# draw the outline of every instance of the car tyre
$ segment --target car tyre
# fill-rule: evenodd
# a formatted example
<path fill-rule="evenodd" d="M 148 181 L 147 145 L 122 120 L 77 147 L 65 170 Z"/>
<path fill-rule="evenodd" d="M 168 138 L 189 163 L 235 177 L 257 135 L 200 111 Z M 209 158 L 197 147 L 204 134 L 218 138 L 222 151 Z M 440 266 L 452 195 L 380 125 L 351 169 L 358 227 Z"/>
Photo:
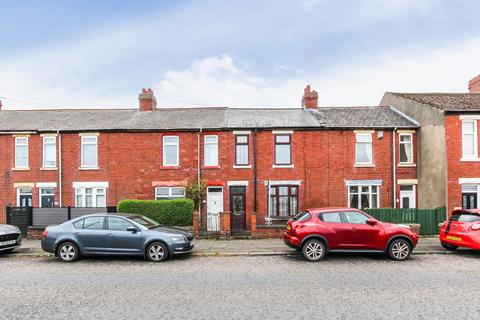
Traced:
<path fill-rule="evenodd" d="M 72 262 L 76 261 L 79 257 L 79 250 L 77 246 L 72 242 L 64 242 L 59 245 L 59 246 L 57 250 L 57 256 L 60 261 L 65 262 Z"/>
<path fill-rule="evenodd" d="M 409 242 L 403 239 L 394 239 L 390 244 L 388 250 L 388 254 L 391 259 L 398 261 L 403 261 L 407 259 L 408 259 L 412 251 L 412 248 Z"/>
<path fill-rule="evenodd" d="M 453 251 L 457 249 L 458 247 L 459 246 L 455 246 L 444 242 L 441 242 L 442 247 L 446 249 L 446 250 Z"/>
<path fill-rule="evenodd" d="M 308 261 L 313 262 L 317 262 L 324 258 L 324 257 L 326 253 L 326 248 L 325 244 L 321 241 L 317 239 L 311 239 L 306 242 L 302 248 L 302 254 L 304 258 Z"/>
<path fill-rule="evenodd" d="M 149 261 L 156 262 L 160 262 L 165 261 L 168 257 L 168 249 L 166 245 L 161 242 L 152 242 L 147 248 L 146 252 L 146 256 Z"/>

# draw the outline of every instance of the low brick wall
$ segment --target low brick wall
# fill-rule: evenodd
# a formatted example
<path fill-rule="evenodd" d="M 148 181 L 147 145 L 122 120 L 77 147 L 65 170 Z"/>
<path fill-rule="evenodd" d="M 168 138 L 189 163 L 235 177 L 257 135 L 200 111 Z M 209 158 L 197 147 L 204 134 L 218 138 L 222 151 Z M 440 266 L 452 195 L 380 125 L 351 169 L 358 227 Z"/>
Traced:
<path fill-rule="evenodd" d="M 45 228 L 44 226 L 29 226 L 27 230 L 27 238 L 29 239 L 33 239 L 37 240 L 42 239 L 42 234 Z"/>
<path fill-rule="evenodd" d="M 259 239 L 274 238 L 283 238 L 283 234 L 285 230 L 285 225 L 281 224 L 283 225 L 257 225 L 256 231 L 255 238 Z"/>

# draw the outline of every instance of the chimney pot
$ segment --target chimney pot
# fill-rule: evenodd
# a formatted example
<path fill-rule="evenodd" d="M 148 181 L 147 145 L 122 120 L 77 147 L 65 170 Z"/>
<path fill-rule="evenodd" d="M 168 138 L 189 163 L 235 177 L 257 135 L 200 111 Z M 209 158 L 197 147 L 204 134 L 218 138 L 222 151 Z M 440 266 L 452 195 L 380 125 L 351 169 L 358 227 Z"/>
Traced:
<path fill-rule="evenodd" d="M 478 75 L 472 79 L 468 82 L 468 88 L 470 93 L 480 93 L 480 75 Z"/>
<path fill-rule="evenodd" d="M 318 94 L 315 90 L 311 91 L 311 87 L 308 83 L 304 90 L 304 94 L 302 98 L 302 106 L 303 108 L 312 109 L 318 109 Z"/>
<path fill-rule="evenodd" d="M 155 111 L 156 109 L 157 104 L 155 96 L 152 89 L 150 88 L 142 88 L 142 90 L 140 94 L 139 95 L 139 107 L 140 111 Z"/>

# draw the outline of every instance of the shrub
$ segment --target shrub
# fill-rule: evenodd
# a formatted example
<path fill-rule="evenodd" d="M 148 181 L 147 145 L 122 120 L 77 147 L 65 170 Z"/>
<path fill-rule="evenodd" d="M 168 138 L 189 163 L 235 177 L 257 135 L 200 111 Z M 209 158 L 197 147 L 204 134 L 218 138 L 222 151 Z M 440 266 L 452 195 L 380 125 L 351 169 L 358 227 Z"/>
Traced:
<path fill-rule="evenodd" d="M 123 200 L 119 202 L 117 212 L 141 214 L 150 218 L 151 218 L 161 224 L 169 226 L 188 226 L 193 224 L 193 217 L 194 203 L 192 199 L 179 198 L 181 199 L 165 200 Z"/>

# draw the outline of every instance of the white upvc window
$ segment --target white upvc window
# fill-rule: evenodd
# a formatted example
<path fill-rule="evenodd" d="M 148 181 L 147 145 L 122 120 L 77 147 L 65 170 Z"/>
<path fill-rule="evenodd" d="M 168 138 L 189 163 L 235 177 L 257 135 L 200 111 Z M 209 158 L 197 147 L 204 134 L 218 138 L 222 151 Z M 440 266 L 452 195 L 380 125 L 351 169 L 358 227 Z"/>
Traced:
<path fill-rule="evenodd" d="M 92 187 L 81 187 L 79 188 L 75 188 L 75 207 L 106 207 L 106 188 Z"/>
<path fill-rule="evenodd" d="M 82 135 L 81 138 L 81 168 L 94 168 L 98 167 L 98 135 Z"/>
<path fill-rule="evenodd" d="M 208 135 L 204 137 L 204 166 L 218 166 L 218 136 L 216 135 Z"/>
<path fill-rule="evenodd" d="M 163 166 L 178 166 L 179 164 L 179 137 L 177 136 L 163 136 Z"/>
<path fill-rule="evenodd" d="M 29 154 L 28 156 L 29 150 L 28 137 L 15 137 L 15 168 L 28 168 L 29 164 Z"/>
<path fill-rule="evenodd" d="M 476 159 L 478 156 L 478 152 L 477 129 L 477 120 L 462 120 L 462 158 L 471 159 Z"/>
<path fill-rule="evenodd" d="M 56 137 L 54 136 L 44 136 L 43 139 L 43 167 L 49 168 L 56 167 Z"/>
<path fill-rule="evenodd" d="M 356 185 L 354 186 L 348 186 L 348 206 L 351 208 L 356 208 L 360 209 L 369 208 L 379 208 L 379 186 L 373 185 Z"/>
<path fill-rule="evenodd" d="M 405 164 L 412 164 L 413 162 L 413 135 L 410 133 L 400 133 L 399 136 L 400 151 L 399 158 L 400 163 Z"/>
<path fill-rule="evenodd" d="M 155 200 L 163 200 L 168 199 L 181 198 L 185 197 L 185 188 L 183 187 L 156 187 L 155 190 Z"/>
<path fill-rule="evenodd" d="M 369 133 L 356 133 L 356 161 L 355 159 L 356 164 L 365 165 L 369 165 L 373 164 L 372 148 L 373 142 L 372 137 L 372 133 L 368 132 Z"/>

